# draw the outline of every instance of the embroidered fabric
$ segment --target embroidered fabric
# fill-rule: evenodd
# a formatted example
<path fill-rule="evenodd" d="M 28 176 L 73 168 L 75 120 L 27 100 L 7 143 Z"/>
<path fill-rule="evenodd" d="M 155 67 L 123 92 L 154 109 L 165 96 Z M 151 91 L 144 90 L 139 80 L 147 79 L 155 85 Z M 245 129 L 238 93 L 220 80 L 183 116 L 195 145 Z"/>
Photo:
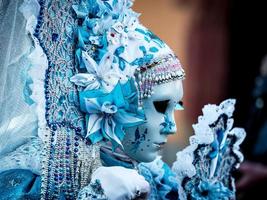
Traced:
<path fill-rule="evenodd" d="M 239 163 L 243 161 L 243 156 L 240 151 L 239 146 L 245 138 L 245 130 L 238 128 L 233 128 L 233 121 L 232 116 L 234 109 L 235 100 L 230 99 L 223 102 L 218 106 L 214 105 L 206 105 L 203 109 L 203 116 L 200 116 L 197 124 L 193 125 L 195 133 L 190 139 L 190 145 L 182 151 L 177 153 L 177 159 L 171 168 L 176 175 L 176 178 L 181 187 L 179 187 L 179 194 L 181 199 L 219 199 L 226 200 L 235 198 L 235 192 L 234 179 L 232 176 L 232 171 L 239 167 Z"/>
<path fill-rule="evenodd" d="M 74 34 L 76 23 L 73 13 L 69 11 L 72 10 L 72 5 L 77 1 L 53 1 L 49 0 L 47 1 L 42 1 L 42 4 L 39 18 L 34 35 L 37 37 L 48 59 L 48 70 L 46 71 L 45 78 L 46 119 L 49 127 L 65 122 L 64 126 L 70 124 L 76 127 L 83 127 L 84 123 L 84 118 L 77 106 L 77 88 L 70 82 L 69 78 L 75 73 L 74 52 L 75 39 Z"/>

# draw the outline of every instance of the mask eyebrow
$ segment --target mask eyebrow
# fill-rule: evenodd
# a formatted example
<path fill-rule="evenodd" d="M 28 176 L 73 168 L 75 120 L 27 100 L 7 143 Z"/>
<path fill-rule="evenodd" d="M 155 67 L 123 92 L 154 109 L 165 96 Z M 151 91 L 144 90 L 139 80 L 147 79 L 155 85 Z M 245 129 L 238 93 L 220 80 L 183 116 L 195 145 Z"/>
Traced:
<path fill-rule="evenodd" d="M 163 114 L 165 113 L 167 108 L 170 101 L 171 100 L 165 100 L 161 101 L 153 101 L 154 106 L 157 111 L 158 112 Z"/>

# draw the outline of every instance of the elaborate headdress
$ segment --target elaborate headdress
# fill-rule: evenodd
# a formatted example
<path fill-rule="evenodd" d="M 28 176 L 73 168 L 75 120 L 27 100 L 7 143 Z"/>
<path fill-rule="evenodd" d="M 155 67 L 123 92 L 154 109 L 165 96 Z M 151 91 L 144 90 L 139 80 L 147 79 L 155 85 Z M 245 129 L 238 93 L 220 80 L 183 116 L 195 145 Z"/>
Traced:
<path fill-rule="evenodd" d="M 150 97 L 154 85 L 176 79 L 180 79 L 184 78 L 184 72 L 177 58 L 164 42 L 139 23 L 138 18 L 138 14 L 131 10 L 132 1 L 122 0 L 124 1 L 83 1 L 79 4 L 75 4 L 72 6 L 76 14 L 78 22 L 77 31 L 77 40 L 75 52 L 76 68 L 79 72 L 69 79 L 80 87 L 79 96 L 80 106 L 81 110 L 87 113 L 87 131 L 85 137 L 89 139 L 93 143 L 106 139 L 111 140 L 114 146 L 121 145 L 121 141 L 124 135 L 123 128 L 136 125 L 143 123 L 144 117 L 141 112 L 142 107 L 142 98 Z"/>

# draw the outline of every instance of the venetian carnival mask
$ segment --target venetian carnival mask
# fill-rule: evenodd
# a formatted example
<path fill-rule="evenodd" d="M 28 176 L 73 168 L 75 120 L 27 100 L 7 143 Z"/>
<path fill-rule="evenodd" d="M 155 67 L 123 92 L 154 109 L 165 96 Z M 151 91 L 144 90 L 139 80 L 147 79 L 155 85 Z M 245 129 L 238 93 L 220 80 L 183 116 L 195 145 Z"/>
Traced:
<path fill-rule="evenodd" d="M 151 162 L 156 158 L 163 145 L 166 143 L 168 135 L 176 133 L 176 126 L 174 118 L 174 112 L 176 108 L 181 109 L 180 101 L 183 95 L 182 81 L 180 79 L 184 79 L 184 72 L 181 67 L 179 60 L 174 55 L 171 49 L 158 37 L 145 27 L 133 20 L 136 24 L 131 36 L 132 37 L 124 47 L 124 51 L 121 55 L 124 59 L 137 64 L 139 68 L 135 71 L 136 83 L 138 90 L 138 105 L 144 113 L 144 123 L 138 123 L 138 126 L 125 127 L 125 135 L 122 141 L 122 145 L 121 147 L 125 153 L 133 159 L 142 162 Z M 113 37 L 109 37 L 111 42 L 116 36 L 116 32 L 111 32 Z"/>
<path fill-rule="evenodd" d="M 143 100 L 143 105 L 145 113 L 146 118 L 146 122 L 138 127 L 134 127 L 126 129 L 126 134 L 124 139 L 122 142 L 124 149 L 125 153 L 129 155 L 132 158 L 140 162 L 150 162 L 154 160 L 157 156 L 162 146 L 166 143 L 168 135 L 176 133 L 176 126 L 174 118 L 174 111 L 177 109 L 182 109 L 180 101 L 183 95 L 183 91 L 181 79 L 173 81 L 155 86 L 154 90 L 154 94 L 149 98 Z"/>
<path fill-rule="evenodd" d="M 174 111 L 178 109 L 182 109 L 181 101 L 183 94 L 182 81 L 180 80 L 184 78 L 184 72 L 179 61 L 168 46 L 159 38 L 149 30 L 147 28 L 136 22 L 136 27 L 132 34 L 132 38 L 125 47 L 125 53 L 121 54 L 127 59 L 137 63 L 138 67 L 135 72 L 136 83 L 138 90 L 138 101 L 139 107 L 144 113 L 144 122 L 137 126 L 125 127 L 125 135 L 122 141 L 122 148 L 125 153 L 133 159 L 142 162 L 151 162 L 157 157 L 162 147 L 167 141 L 168 135 L 176 133 L 176 126 L 174 118 Z"/>

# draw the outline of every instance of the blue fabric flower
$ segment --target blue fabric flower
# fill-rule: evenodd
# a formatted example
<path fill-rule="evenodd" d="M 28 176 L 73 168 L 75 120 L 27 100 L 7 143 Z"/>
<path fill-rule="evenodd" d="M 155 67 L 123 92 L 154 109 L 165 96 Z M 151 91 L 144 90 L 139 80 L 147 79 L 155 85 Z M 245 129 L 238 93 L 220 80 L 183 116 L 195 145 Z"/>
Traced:
<path fill-rule="evenodd" d="M 223 183 L 219 182 L 212 183 L 207 181 L 203 181 L 201 180 L 197 186 L 192 189 L 192 194 L 191 192 L 192 198 L 192 199 L 197 200 L 215 200 L 213 199 L 222 200 L 227 200 L 231 198 L 229 197 L 233 197 L 233 192 L 223 185 Z"/>
<path fill-rule="evenodd" d="M 93 90 L 80 92 L 80 106 L 82 111 L 87 113 L 87 129 L 86 138 L 88 138 L 93 142 L 91 143 L 96 143 L 104 139 L 106 139 L 112 142 L 114 149 L 118 146 L 122 146 L 121 141 L 125 134 L 123 128 L 128 127 L 136 126 L 144 123 L 144 114 L 138 110 L 137 105 L 137 91 L 134 82 L 131 78 L 127 83 L 123 84 L 119 82 L 115 87 L 110 93 L 104 93 L 103 90 Z"/>

